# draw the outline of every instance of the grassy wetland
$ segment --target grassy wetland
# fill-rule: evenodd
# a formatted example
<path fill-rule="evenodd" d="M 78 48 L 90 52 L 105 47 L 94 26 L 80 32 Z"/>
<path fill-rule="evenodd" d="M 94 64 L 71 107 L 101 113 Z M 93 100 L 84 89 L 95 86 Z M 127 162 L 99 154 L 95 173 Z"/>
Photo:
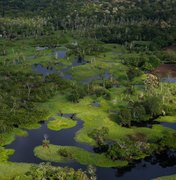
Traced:
<path fill-rule="evenodd" d="M 75 1 L 71 5 L 69 0 L 55 2 L 62 13 L 58 15 L 58 9 L 47 2 L 35 2 L 36 7 L 44 8 L 44 10 L 35 9 L 33 0 L 24 3 L 25 11 L 20 4 L 18 0 L 0 5 L 3 12 L 0 18 L 0 131 L 0 179 L 4 180 L 9 179 L 21 180 L 42 179 L 93 179 L 104 180 L 108 178 L 113 179 L 139 179 L 143 177 L 147 180 L 151 179 L 164 180 L 176 179 L 175 174 L 176 158 L 176 53 L 174 24 L 171 20 L 174 16 L 174 2 L 165 1 L 166 10 L 160 14 L 155 14 L 159 2 L 153 2 L 145 1 L 145 6 L 136 1 L 124 1 L 120 2 L 110 1 L 91 2 L 83 4 Z M 137 17 L 141 10 L 143 10 L 143 20 Z M 16 6 L 16 17 L 11 16 L 15 10 Z M 156 21 L 157 17 L 161 18 L 160 23 Z M 165 6 L 160 1 L 160 7 Z M 126 6 L 131 6 L 131 12 Z M 119 26 L 115 26 L 118 21 Z M 96 17 L 91 20 L 90 17 Z"/>

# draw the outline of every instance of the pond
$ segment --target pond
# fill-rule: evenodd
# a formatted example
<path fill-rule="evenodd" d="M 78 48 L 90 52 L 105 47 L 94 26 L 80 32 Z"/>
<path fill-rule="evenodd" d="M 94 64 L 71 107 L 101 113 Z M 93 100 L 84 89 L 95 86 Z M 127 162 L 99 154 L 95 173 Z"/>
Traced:
<path fill-rule="evenodd" d="M 44 77 L 54 73 L 57 73 L 57 70 L 52 68 L 53 67 L 45 67 L 40 64 L 36 64 L 32 65 L 32 70 L 37 73 L 40 74 L 42 74 Z"/>
<path fill-rule="evenodd" d="M 64 67 L 59 70 L 56 69 L 51 67 L 44 67 L 43 65 L 39 64 L 33 64 L 32 66 L 32 70 L 37 73 L 43 75 L 43 77 L 45 77 L 51 74 L 56 73 L 61 76 L 61 78 L 65 79 L 66 80 L 72 80 L 73 78 L 71 74 L 69 73 L 69 69 L 70 70 L 75 67 L 83 65 L 90 62 L 83 60 L 81 61 L 77 59 L 76 59 L 71 63 L 73 64 L 66 66 L 68 67 Z M 92 82 L 92 81 L 104 79 L 105 80 L 110 79 L 110 75 L 111 76 L 108 70 L 106 70 L 104 74 L 103 73 L 102 78 L 100 75 L 96 75 L 85 79 L 80 81 L 83 84 L 88 84 Z M 59 66 L 63 66 L 63 64 L 62 63 L 58 63 Z"/>
<path fill-rule="evenodd" d="M 38 158 L 34 156 L 33 151 L 35 147 L 41 145 L 43 138 L 44 134 L 48 134 L 51 144 L 60 145 L 66 145 L 80 147 L 88 151 L 93 152 L 93 147 L 86 144 L 76 142 L 74 139 L 76 132 L 80 130 L 83 126 L 84 122 L 72 114 L 63 114 L 64 117 L 71 118 L 77 122 L 77 126 L 59 131 L 52 131 L 47 128 L 47 122 L 41 120 L 41 127 L 37 129 L 33 130 L 28 130 L 28 136 L 24 137 L 17 137 L 15 141 L 9 145 L 5 147 L 15 149 L 15 153 L 11 156 L 9 160 L 13 162 L 39 163 L 44 162 Z M 119 168 L 105 168 L 97 167 L 97 174 L 98 180 L 107 180 L 107 176 L 111 180 L 117 180 L 115 179 L 126 180 L 133 179 L 137 180 L 142 178 L 144 180 L 148 180 L 160 176 L 168 175 L 176 173 L 176 152 L 166 151 L 158 155 L 154 155 L 138 162 L 125 168 L 117 169 Z M 69 162 L 65 163 L 52 163 L 52 165 L 67 166 L 77 169 L 81 168 L 86 170 L 86 166 L 80 164 L 76 162 Z M 172 124 L 175 128 L 176 124 Z M 164 125 L 166 124 L 161 124 Z"/>
<path fill-rule="evenodd" d="M 56 51 L 54 54 L 56 58 L 62 58 L 62 59 L 66 57 L 67 53 L 66 51 L 63 51 L 59 50 L 61 51 Z"/>
<path fill-rule="evenodd" d="M 58 51 L 54 51 L 53 53 L 47 55 L 50 56 L 56 56 L 54 57 L 58 59 L 59 58 L 63 59 L 67 57 L 67 51 L 65 50 L 56 50 Z"/>

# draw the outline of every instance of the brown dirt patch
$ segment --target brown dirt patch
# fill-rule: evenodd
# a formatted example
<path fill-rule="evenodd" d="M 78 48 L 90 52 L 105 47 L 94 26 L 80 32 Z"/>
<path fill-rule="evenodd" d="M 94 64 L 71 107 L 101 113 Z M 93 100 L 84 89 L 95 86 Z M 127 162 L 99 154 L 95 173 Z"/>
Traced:
<path fill-rule="evenodd" d="M 165 77 L 169 75 L 172 77 L 176 77 L 176 64 L 163 64 L 161 65 L 152 72 L 152 74 L 153 74 L 157 75 L 161 77 Z"/>

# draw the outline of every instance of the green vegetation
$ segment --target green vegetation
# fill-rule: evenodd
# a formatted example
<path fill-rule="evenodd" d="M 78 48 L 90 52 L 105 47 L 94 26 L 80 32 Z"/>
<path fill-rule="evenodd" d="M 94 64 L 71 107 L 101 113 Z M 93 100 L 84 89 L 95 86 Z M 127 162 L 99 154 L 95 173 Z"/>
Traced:
<path fill-rule="evenodd" d="M 7 38 L 12 38 L 33 36 L 36 37 L 45 34 L 54 33 L 53 30 L 63 29 L 66 31 L 71 30 L 75 30 L 79 35 L 91 37 L 95 37 L 103 41 L 111 43 L 126 43 L 130 50 L 142 51 L 145 50 L 152 50 L 159 46 L 166 46 L 173 43 L 175 39 L 175 23 L 174 19 L 175 15 L 175 1 L 169 1 L 165 0 L 153 1 L 146 0 L 144 3 L 136 0 L 122 1 L 113 1 L 109 0 L 103 1 L 93 1 L 87 2 L 86 0 L 80 1 L 77 0 L 73 2 L 69 0 L 56 0 L 54 5 L 53 5 L 47 1 L 37 2 L 34 0 L 26 1 L 23 3 L 19 0 L 14 1 L 10 1 L 1 4 L 2 13 L 0 34 Z M 15 13 L 15 21 L 13 18 Z M 27 17 L 33 17 L 31 18 L 25 18 Z"/>
<path fill-rule="evenodd" d="M 83 126 L 75 134 L 74 141 L 91 145 L 96 153 L 90 152 L 78 147 L 54 145 L 50 144 L 49 137 L 45 135 L 41 146 L 35 148 L 34 152 L 36 156 L 45 161 L 58 162 L 68 162 L 75 161 L 81 164 L 103 167 L 122 167 L 156 153 L 160 153 L 167 150 L 176 151 L 175 130 L 162 126 L 161 122 L 176 123 L 176 83 L 163 82 L 166 77 L 175 82 L 176 72 L 175 68 L 176 58 L 175 47 L 176 37 L 176 15 L 175 11 L 176 1 L 166 0 L 153 1 L 149 0 L 142 1 L 136 0 L 110 0 L 88 1 L 55 0 L 54 4 L 47 0 L 40 1 L 32 0 L 3 0 L 0 4 L 0 121 L 0 179 L 89 179 L 96 180 L 96 168 L 89 166 L 85 172 L 68 168 L 53 167 L 49 164 L 36 165 L 13 163 L 7 160 L 15 151 L 4 147 L 13 142 L 17 136 L 27 136 L 27 130 L 36 130 L 42 126 L 42 122 L 48 120 L 47 125 L 50 130 L 58 131 L 71 128 L 77 125 L 76 117 L 83 121 Z M 65 118 L 64 114 L 73 114 L 72 118 Z M 169 70 L 165 69 L 165 64 L 169 64 Z M 49 120 L 53 116 L 56 120 Z M 60 113 L 60 118 L 56 113 Z"/>
<path fill-rule="evenodd" d="M 74 127 L 76 125 L 76 121 L 68 119 L 69 118 L 60 117 L 56 117 L 56 119 L 54 120 L 49 122 L 48 124 L 48 128 L 52 130 L 58 131 L 64 129 Z"/>
<path fill-rule="evenodd" d="M 58 109 L 65 113 L 76 113 L 78 117 L 84 121 L 85 122 L 84 126 L 76 135 L 76 140 L 80 142 L 87 143 L 92 144 L 90 145 L 95 145 L 95 141 L 87 135 L 95 128 L 99 128 L 102 126 L 106 127 L 109 129 L 109 133 L 107 137 L 105 138 L 110 139 L 116 141 L 120 138 L 120 139 L 128 135 L 129 134 L 134 134 L 138 132 L 142 132 L 142 133 L 146 134 L 149 139 L 154 139 L 157 137 L 162 137 L 163 131 L 168 129 L 158 125 L 154 125 L 152 129 L 143 127 L 142 128 L 134 127 L 128 128 L 122 127 L 115 122 L 111 120 L 108 112 L 110 104 L 111 106 L 112 106 L 116 99 L 119 105 L 125 103 L 120 99 L 124 97 L 123 96 L 118 99 L 116 98 L 119 96 L 113 96 L 115 97 L 110 100 L 105 100 L 101 98 L 99 98 L 99 99 L 101 106 L 98 108 L 91 106 L 93 99 L 89 97 L 83 99 L 78 103 L 71 103 L 65 98 L 61 95 L 58 95 L 43 105 L 43 108 L 50 112 L 52 113 L 50 114 L 54 114 L 56 113 Z M 120 93 L 123 91 L 118 91 L 120 92 L 116 92 L 116 93 Z M 117 105 L 115 102 L 115 107 L 117 107 Z M 93 128 L 92 126 L 93 123 Z"/>
<path fill-rule="evenodd" d="M 91 133 L 87 135 L 90 137 L 95 140 L 97 145 L 100 146 L 104 145 L 104 144 L 106 140 L 106 136 L 108 135 L 109 129 L 107 127 L 103 127 L 99 129 L 93 129 Z"/>
<path fill-rule="evenodd" d="M 176 175 L 172 175 L 170 176 L 165 176 L 156 178 L 156 180 L 175 180 L 176 179 Z"/>
<path fill-rule="evenodd" d="M 1 168 L 0 174 L 0 178 L 4 180 L 9 180 L 13 179 L 18 180 L 18 179 L 25 180 L 39 179 L 48 178 L 63 179 L 68 179 L 68 180 L 72 179 L 79 180 L 80 178 L 84 178 L 86 180 L 92 175 L 87 172 L 84 172 L 80 170 L 75 171 L 74 169 L 70 168 L 68 168 L 54 167 L 49 164 L 45 164 L 43 163 L 39 165 L 30 164 L 20 163 L 0 163 L 0 170 Z"/>
<path fill-rule="evenodd" d="M 16 176 L 15 179 L 25 179 L 29 180 L 34 179 L 45 179 L 43 178 L 52 179 L 63 179 L 68 180 L 72 179 L 79 180 L 81 178 L 88 180 L 88 176 L 87 176 L 86 172 L 84 172 L 80 170 L 75 171 L 75 170 L 71 168 L 68 168 L 54 167 L 49 164 L 50 163 L 46 164 L 43 163 L 39 165 L 32 165 L 31 167 L 24 175 Z"/>
<path fill-rule="evenodd" d="M 122 160 L 126 160 L 130 161 L 132 159 L 141 159 L 147 156 L 151 153 L 151 149 L 150 144 L 145 142 L 139 141 L 139 140 L 134 143 L 133 141 L 130 141 L 130 139 L 125 140 L 127 141 L 123 140 L 124 141 L 118 141 L 118 143 L 111 145 L 112 146 L 108 149 L 107 154 L 108 157 L 113 160 L 121 159 Z M 137 135 L 140 136 L 140 134 Z"/>
<path fill-rule="evenodd" d="M 7 161 L 9 156 L 12 155 L 13 155 L 14 151 L 15 150 L 5 149 L 1 147 L 0 150 L 0 163 L 5 162 Z"/>
<path fill-rule="evenodd" d="M 159 118 L 156 120 L 160 122 L 164 122 L 175 123 L 176 121 L 176 116 L 163 116 Z"/>
<path fill-rule="evenodd" d="M 17 176 L 24 174 L 30 169 L 31 165 L 32 164 L 20 163 L 13 163 L 7 162 L 9 163 L 0 163 L 0 178 L 4 180 L 8 180 L 12 179 Z"/>
<path fill-rule="evenodd" d="M 0 146 L 4 146 L 13 142 L 14 141 L 16 136 L 26 136 L 27 134 L 27 132 L 20 129 L 14 129 L 9 132 L 3 133 L 0 134 Z"/>
<path fill-rule="evenodd" d="M 54 162 L 61 162 L 74 160 L 80 163 L 81 164 L 88 164 L 95 165 L 101 167 L 122 167 L 127 165 L 127 161 L 122 161 L 116 160 L 118 161 L 113 161 L 109 159 L 103 154 L 97 154 L 89 152 L 77 147 L 67 146 L 63 146 L 49 145 L 49 148 L 43 148 L 42 146 L 36 147 L 34 151 L 35 155 L 43 160 Z M 61 157 L 61 153 L 58 152 L 61 150 L 65 150 L 73 156 L 70 158 L 62 156 Z"/>

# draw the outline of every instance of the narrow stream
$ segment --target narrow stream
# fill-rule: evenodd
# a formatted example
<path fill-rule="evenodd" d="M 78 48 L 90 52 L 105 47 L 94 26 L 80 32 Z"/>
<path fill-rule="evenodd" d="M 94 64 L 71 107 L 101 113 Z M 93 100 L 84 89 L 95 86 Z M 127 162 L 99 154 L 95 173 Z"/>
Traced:
<path fill-rule="evenodd" d="M 47 134 L 49 138 L 51 144 L 66 146 L 74 146 L 82 148 L 88 151 L 93 152 L 93 147 L 83 143 L 79 143 L 74 140 L 75 134 L 78 131 L 83 127 L 84 122 L 71 114 L 64 114 L 63 117 L 70 118 L 71 118 L 77 122 L 76 126 L 73 127 L 68 129 L 64 129 L 59 131 L 55 131 L 48 129 L 47 125 L 48 121 L 42 121 L 41 126 L 40 128 L 32 130 L 27 130 L 28 134 L 28 136 L 20 136 L 16 137 L 15 141 L 11 143 L 12 144 L 6 146 L 6 148 L 15 149 L 15 153 L 11 156 L 9 160 L 13 162 L 17 162 L 36 163 L 40 163 L 44 161 L 39 159 L 40 158 L 35 157 L 33 151 L 36 146 L 40 146 L 41 145 L 44 138 L 44 134 Z M 53 165 L 66 166 L 70 166 L 77 169 L 80 168 L 86 169 L 86 166 L 80 164 L 75 162 L 70 162 L 68 163 L 52 163 Z M 58 116 L 60 116 L 59 113 Z"/>

